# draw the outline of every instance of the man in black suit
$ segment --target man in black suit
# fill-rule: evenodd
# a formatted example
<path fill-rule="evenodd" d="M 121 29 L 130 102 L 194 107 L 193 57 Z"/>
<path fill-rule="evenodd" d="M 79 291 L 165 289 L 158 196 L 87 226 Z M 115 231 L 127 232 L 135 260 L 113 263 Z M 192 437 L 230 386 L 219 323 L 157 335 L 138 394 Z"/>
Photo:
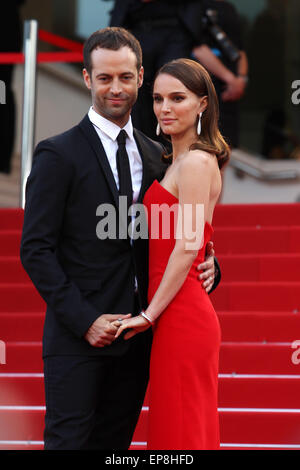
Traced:
<path fill-rule="evenodd" d="M 39 143 L 35 151 L 32 170 L 27 182 L 24 224 L 21 245 L 21 260 L 32 281 L 47 304 L 43 341 L 43 349 L 46 403 L 45 449 L 127 449 L 130 444 L 144 398 L 148 379 L 148 367 L 152 336 L 151 328 L 127 341 L 121 337 L 115 340 L 115 335 L 122 319 L 139 313 L 147 307 L 148 239 L 105 235 L 101 227 L 108 206 L 122 216 L 119 195 L 125 196 L 128 181 L 133 203 L 142 202 L 144 194 L 155 178 L 160 179 L 165 171 L 165 164 L 161 161 L 162 147 L 132 127 L 130 113 L 143 79 L 142 56 L 139 42 L 123 28 L 107 28 L 94 33 L 86 42 L 84 48 L 84 81 L 91 91 L 92 107 L 82 121 L 70 130 Z M 214 275 L 213 257 L 209 257 L 204 266 L 209 265 L 204 276 L 207 288 L 212 287 Z M 125 155 L 120 137 L 126 131 Z M 125 228 L 128 221 L 125 215 Z"/>

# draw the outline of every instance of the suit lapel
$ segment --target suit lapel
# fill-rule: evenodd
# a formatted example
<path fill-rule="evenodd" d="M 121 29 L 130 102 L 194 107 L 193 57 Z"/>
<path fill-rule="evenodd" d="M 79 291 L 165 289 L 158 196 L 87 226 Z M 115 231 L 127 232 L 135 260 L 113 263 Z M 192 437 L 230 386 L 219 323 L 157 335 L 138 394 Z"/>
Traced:
<path fill-rule="evenodd" d="M 143 170 L 141 187 L 137 202 L 142 202 L 145 193 L 149 187 L 156 178 L 162 178 L 166 168 L 165 165 L 158 161 L 153 154 L 153 149 L 144 136 L 138 130 L 134 129 L 134 137 L 143 162 Z M 90 120 L 87 114 L 79 124 L 79 127 L 85 136 L 88 142 L 92 148 L 105 177 L 115 202 L 117 209 L 119 206 L 119 194 L 111 168 L 101 141 Z"/>
<path fill-rule="evenodd" d="M 103 171 L 103 172 L 113 196 L 115 203 L 118 208 L 119 204 L 119 195 L 118 191 L 112 171 L 105 152 L 101 141 L 90 120 L 87 114 L 79 124 L 80 128 L 84 134 L 92 148 Z"/>
<path fill-rule="evenodd" d="M 134 128 L 134 137 L 137 144 L 138 149 L 142 159 L 143 165 L 143 171 L 142 182 L 140 192 L 137 201 L 139 204 L 143 200 L 145 193 L 154 180 L 157 176 L 157 162 L 151 160 L 153 149 L 151 149 L 148 143 L 138 131 Z"/>

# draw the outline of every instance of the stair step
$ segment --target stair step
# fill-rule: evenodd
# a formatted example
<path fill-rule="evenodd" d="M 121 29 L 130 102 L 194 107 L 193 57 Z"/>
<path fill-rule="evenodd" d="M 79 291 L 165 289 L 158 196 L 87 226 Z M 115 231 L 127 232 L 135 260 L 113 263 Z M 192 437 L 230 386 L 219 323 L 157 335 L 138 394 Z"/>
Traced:
<path fill-rule="evenodd" d="M 227 444 L 229 443 L 223 444 L 221 443 L 220 448 L 221 446 L 221 450 L 254 450 L 298 450 L 300 449 L 300 445 L 298 444 L 292 445 L 294 444 L 245 444 L 247 443 L 239 444 L 235 443 Z"/>
<path fill-rule="evenodd" d="M 216 227 L 223 226 L 233 227 L 234 226 L 255 226 L 259 225 L 263 226 L 274 225 L 300 225 L 300 212 L 299 203 L 284 203 L 280 204 L 218 204 L 215 209 L 214 216 L 214 224 Z M 0 226 L 0 230 L 15 229 L 21 229 L 23 224 L 24 212 L 22 209 L 16 208 L 9 209 L 1 208 Z"/>
<path fill-rule="evenodd" d="M 15 451 L 18 450 L 27 451 L 25 450 L 31 451 L 36 450 L 40 450 L 40 451 L 44 449 L 44 446 L 42 441 L 33 441 L 35 442 L 29 441 L 18 441 L 10 440 L 12 441 L 2 440 L 4 441 L 0 441 L 0 450 L 11 450 Z"/>
<path fill-rule="evenodd" d="M 296 312 L 300 311 L 300 282 L 294 282 L 222 282 L 214 292 L 209 296 L 216 311 L 284 311 Z"/>
<path fill-rule="evenodd" d="M 46 311 L 46 305 L 44 301 L 39 294 L 33 285 L 28 283 L 17 284 L 0 284 L 0 312 L 6 313 L 11 312 L 39 312 Z"/>
<path fill-rule="evenodd" d="M 4 409 L 1 406 L 0 411 L 0 441 L 19 441 L 17 440 L 26 441 L 42 441 L 43 437 L 44 421 L 45 411 L 39 407 L 35 407 L 35 409 Z"/>
<path fill-rule="evenodd" d="M 219 312 L 217 312 L 220 323 L 222 336 L 222 341 L 227 342 L 264 342 L 293 342 L 295 339 L 295 332 L 300 330 L 300 312 L 296 313 L 286 312 L 277 312 L 233 311 Z"/>
<path fill-rule="evenodd" d="M 300 367 L 298 363 L 300 354 L 298 354 L 299 346 L 294 350 L 291 343 L 264 343 L 247 342 L 243 343 L 225 342 L 221 346 L 219 372 L 229 374 L 235 373 L 238 374 L 289 374 L 296 375 L 300 374 Z"/>
<path fill-rule="evenodd" d="M 220 323 L 222 336 L 222 341 L 227 342 L 293 342 L 295 339 L 295 331 L 300 331 L 300 313 L 282 312 L 276 312 L 234 311 L 230 312 L 226 311 L 217 312 Z M 43 328 L 45 316 L 45 312 L 38 312 L 28 313 L 22 312 L 18 313 L 11 312 L 7 313 L 0 313 L 1 335 L 1 340 L 7 342 L 41 341 L 43 334 Z"/>
<path fill-rule="evenodd" d="M 213 239 L 216 253 L 221 254 L 240 253 L 283 253 L 300 252 L 300 226 L 292 226 L 288 227 L 285 226 L 281 227 L 237 227 L 215 228 Z"/>
<path fill-rule="evenodd" d="M 6 364 L 0 364 L 0 372 L 3 373 L 40 373 L 43 371 L 42 350 L 42 342 L 7 342 L 6 345 Z"/>
<path fill-rule="evenodd" d="M 300 282 L 263 282 L 259 283 L 253 282 L 222 282 L 214 292 L 210 296 L 216 311 L 271 311 L 286 311 L 295 312 L 300 311 L 300 299 L 299 295 L 300 287 Z M 35 288 L 32 284 L 0 284 L 0 312 L 38 312 L 45 311 L 46 307 L 45 303 Z"/>
<path fill-rule="evenodd" d="M 0 405 L 13 406 L 42 406 L 45 404 L 44 387 L 44 378 L 42 373 L 38 374 L 6 374 L 0 373 Z M 0 370 L 1 372 L 1 365 Z"/>
<path fill-rule="evenodd" d="M 292 349 L 292 343 L 265 343 L 247 342 L 243 343 L 225 342 L 221 344 L 220 359 L 220 365 L 219 372 L 229 374 L 233 373 L 246 374 L 290 374 L 295 375 L 300 374 L 300 366 L 297 362 L 300 358 L 300 353 L 297 352 L 299 347 Z M 6 364 L 0 364 L 0 372 L 3 373 L 21 372 L 26 373 L 38 373 L 43 371 L 42 352 L 42 344 L 39 342 L 8 342 L 6 345 Z M 293 364 L 292 358 L 296 359 Z"/>
<path fill-rule="evenodd" d="M 219 409 L 220 427 L 220 440 L 223 445 L 227 443 L 246 444 L 244 443 L 259 444 L 271 444 L 300 445 L 300 432 L 299 428 L 300 410 L 283 410 L 261 409 L 233 409 L 229 408 L 227 409 Z M 147 433 L 147 410 L 142 410 L 138 424 L 133 437 L 133 441 L 146 441 Z"/>
<path fill-rule="evenodd" d="M 299 450 L 300 445 L 295 445 L 255 444 L 221 444 L 221 450 Z M 0 450 L 39 450 L 43 450 L 43 445 L 42 441 L 0 441 Z M 145 451 L 147 448 L 144 442 L 139 443 L 132 442 L 132 443 L 129 449 L 131 451 Z"/>
<path fill-rule="evenodd" d="M 231 443 L 272 444 L 293 444 L 299 446 L 300 442 L 300 432 L 299 428 L 300 410 L 289 411 L 283 410 L 269 410 L 263 409 L 254 411 L 249 409 L 248 411 L 229 411 L 232 409 L 228 409 L 224 412 L 220 412 L 220 434 L 222 443 Z"/>
<path fill-rule="evenodd" d="M 222 444 L 230 443 L 243 444 L 248 443 L 255 444 L 300 445 L 300 432 L 299 428 L 300 410 L 253 409 L 227 408 L 219 408 L 220 426 L 220 435 Z M 0 441 L 42 441 L 43 437 L 44 421 L 45 410 L 37 407 L 29 409 L 7 409 L 7 407 L 0 407 Z M 147 438 L 147 418 L 148 410 L 143 408 L 132 441 L 135 442 L 146 442 Z"/>
<path fill-rule="evenodd" d="M 221 226 L 255 226 L 259 225 L 263 226 L 274 225 L 300 225 L 300 212 L 299 203 L 284 203 L 280 204 L 218 204 L 215 209 L 214 216 L 214 224 L 216 227 Z M 23 224 L 24 213 L 23 209 L 17 208 L 7 209 L 1 207 L 0 230 L 15 229 L 21 229 Z"/>
<path fill-rule="evenodd" d="M 253 282 L 222 282 L 218 288 L 210 296 L 216 311 L 286 311 L 295 312 L 300 311 L 300 299 L 299 295 L 300 287 L 300 282 L 263 282 L 259 283 Z M 0 284 L 0 312 L 38 312 L 45 311 L 46 307 L 45 303 L 33 285 L 27 284 Z"/>
<path fill-rule="evenodd" d="M 222 280 L 226 282 L 238 281 L 242 282 L 247 281 L 267 282 L 274 281 L 289 281 L 291 282 L 300 281 L 300 253 L 293 253 L 251 254 L 238 255 L 234 254 L 226 255 L 219 255 L 217 252 L 217 257 L 221 267 L 222 273 Z"/>
<path fill-rule="evenodd" d="M 19 257 L 15 256 L 2 256 L 0 259 L 0 283 L 25 283 L 27 282 L 32 283 L 28 275 L 24 269 L 22 265 Z"/>
<path fill-rule="evenodd" d="M 15 208 L 17 209 L 11 209 L 1 208 L 0 213 L 0 231 L 5 230 L 17 230 L 21 231 L 23 224 L 24 217 L 24 213 L 23 209 Z"/>
<path fill-rule="evenodd" d="M 275 225 L 280 226 L 300 225 L 300 207 L 299 203 L 282 203 L 277 204 L 219 204 L 215 207 L 213 224 L 215 227 L 224 226 L 230 227 L 239 226 L 264 226 Z"/>
<path fill-rule="evenodd" d="M 274 375 L 239 375 L 237 374 L 231 375 L 220 374 L 219 379 L 219 407 L 262 408 L 285 408 L 300 409 L 300 375 L 284 375 L 280 376 Z"/>
<path fill-rule="evenodd" d="M 300 226 L 293 225 L 289 227 L 284 226 L 256 227 L 215 227 L 213 238 L 215 250 L 218 255 L 223 254 L 268 253 L 300 253 Z M 20 250 L 21 234 L 21 230 L 0 230 L 0 256 L 19 256 Z"/>
<path fill-rule="evenodd" d="M 300 271 L 299 267 L 300 261 L 300 253 L 275 253 L 265 254 L 242 254 L 218 255 L 218 259 L 222 268 L 222 279 L 226 282 L 238 281 L 242 282 L 247 281 L 292 281 L 300 281 Z M 2 256 L 0 259 L 0 283 L 17 283 L 32 282 L 22 265 L 19 257 L 15 256 Z"/>
<path fill-rule="evenodd" d="M 1 230 L 0 233 L 0 255 L 1 257 L 6 256 L 18 256 L 20 252 L 21 232 L 21 230 Z"/>
<path fill-rule="evenodd" d="M 219 407 L 226 407 L 257 408 L 300 408 L 300 376 L 293 375 L 289 376 L 255 375 L 230 375 L 220 374 L 219 381 Z M 44 406 L 45 402 L 44 397 L 44 390 L 43 373 L 34 375 L 6 374 L 0 374 L 0 405 L 5 406 Z M 149 394 L 147 393 L 144 402 L 144 406 L 149 406 Z"/>
<path fill-rule="evenodd" d="M 254 282 L 269 281 L 292 281 L 290 282 L 300 281 L 300 253 L 277 253 L 267 254 L 238 254 L 234 254 L 226 255 L 222 254 L 217 256 L 222 270 L 222 280 L 225 282 L 239 281 L 240 282 L 249 281 Z M 20 283 L 31 282 L 29 277 L 25 271 L 18 256 L 2 256 L 0 259 L 0 283 Z"/>
<path fill-rule="evenodd" d="M 45 316 L 45 313 L 25 313 L 23 312 L 19 313 L 15 313 L 11 312 L 9 313 L 0 313 L 1 335 L 1 340 L 6 342 L 31 341 L 41 341 L 43 334 L 43 328 Z"/>

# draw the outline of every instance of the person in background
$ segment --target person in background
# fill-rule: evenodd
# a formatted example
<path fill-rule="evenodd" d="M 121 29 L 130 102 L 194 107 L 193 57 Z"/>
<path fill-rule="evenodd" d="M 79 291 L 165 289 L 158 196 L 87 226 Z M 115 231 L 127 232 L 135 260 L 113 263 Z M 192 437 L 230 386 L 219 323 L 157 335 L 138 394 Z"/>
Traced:
<path fill-rule="evenodd" d="M 16 114 L 14 93 L 12 88 L 13 72 L 14 64 L 0 64 L 0 79 L 5 85 L 5 104 L 0 104 L 0 128 L 1 142 L 0 165 L 0 172 L 7 174 L 11 173 L 11 163 L 15 134 L 15 118 Z M 24 4 L 25 0 L 11 0 L 5 3 L 5 8 L 2 4 L 2 10 L 0 17 L 0 52 L 17 52 L 21 50 L 22 40 L 21 24 L 20 20 L 19 11 L 20 6 Z"/>
<path fill-rule="evenodd" d="M 243 96 L 246 89 L 248 78 L 248 61 L 246 53 L 243 48 L 242 37 L 242 21 L 235 7 L 229 2 L 225 0 L 203 0 L 203 6 L 205 17 L 205 26 L 203 30 L 203 41 L 222 62 L 224 66 L 228 69 L 235 75 L 238 85 L 234 92 L 229 88 L 224 80 L 212 72 L 213 81 L 219 101 L 220 113 L 220 131 L 233 149 L 239 147 L 239 101 Z M 214 31 L 215 27 L 220 28 L 226 35 L 226 43 L 231 43 L 230 46 L 225 47 L 224 40 L 219 42 Z M 198 47 L 193 51 L 193 55 L 204 65 L 202 54 Z"/>
<path fill-rule="evenodd" d="M 133 109 L 132 117 L 134 126 L 153 139 L 160 140 L 167 146 L 166 141 L 155 134 L 156 122 L 152 107 L 152 87 L 155 75 L 159 68 L 166 63 L 177 58 L 190 58 L 193 49 L 197 58 L 207 70 L 221 79 L 226 85 L 228 94 L 231 99 L 240 95 L 241 82 L 219 59 L 203 41 L 202 20 L 203 14 L 202 1 L 196 0 L 115 0 L 111 15 L 110 26 L 121 26 L 129 29 L 139 41 L 142 48 L 145 73 L 143 85 L 139 93 L 139 97 Z"/>
<path fill-rule="evenodd" d="M 289 117 L 286 112 L 286 105 L 290 91 L 286 83 L 287 78 L 286 74 L 287 50 L 287 37 L 286 32 L 288 28 L 287 6 L 289 0 L 269 0 L 265 2 L 265 7 L 255 19 L 250 31 L 248 52 L 251 65 L 251 80 L 249 84 L 248 94 L 250 103 L 254 101 L 258 106 L 260 118 L 261 146 L 260 150 L 263 157 L 271 160 L 289 158 L 289 154 L 296 144 L 289 128 Z"/>

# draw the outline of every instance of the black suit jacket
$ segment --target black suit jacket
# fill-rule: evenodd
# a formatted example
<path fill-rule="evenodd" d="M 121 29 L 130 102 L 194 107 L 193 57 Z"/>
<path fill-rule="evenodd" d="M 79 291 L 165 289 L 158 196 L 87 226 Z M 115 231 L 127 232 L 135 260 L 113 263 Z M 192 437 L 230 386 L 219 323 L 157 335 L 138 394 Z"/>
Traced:
<path fill-rule="evenodd" d="M 97 208 L 102 203 L 111 203 L 118 210 L 118 192 L 110 166 L 99 138 L 89 119 L 86 115 L 79 125 L 62 134 L 41 142 L 35 150 L 32 169 L 26 185 L 26 202 L 20 255 L 24 267 L 39 292 L 47 304 L 47 309 L 44 329 L 43 350 L 44 355 L 59 354 L 118 354 L 125 350 L 128 342 L 119 339 L 110 346 L 103 348 L 92 348 L 83 337 L 91 324 L 103 313 L 132 313 L 134 306 L 134 279 L 135 273 L 138 281 L 141 309 L 147 307 L 148 261 L 148 240 L 137 239 L 131 247 L 129 240 L 111 239 L 99 240 L 95 230 L 100 219 L 96 214 Z M 144 194 L 155 178 L 162 178 L 166 166 L 161 161 L 162 149 L 161 145 L 152 141 L 135 129 L 134 134 L 143 162 L 143 179 L 138 201 L 142 202 Z"/>
<path fill-rule="evenodd" d="M 43 339 L 43 355 L 118 355 L 125 352 L 129 342 L 120 337 L 110 345 L 103 348 L 94 348 L 83 338 L 90 325 L 102 314 L 125 314 L 134 312 L 134 278 L 137 277 L 140 307 L 146 310 L 147 304 L 148 272 L 148 240 L 139 237 L 131 246 L 129 240 L 115 239 L 101 239 L 97 237 L 96 229 L 100 219 L 97 215 L 97 209 L 100 204 L 112 204 L 118 213 L 118 192 L 109 163 L 100 140 L 89 118 L 86 116 L 79 124 L 66 132 L 39 143 L 34 154 L 32 170 L 27 180 L 25 212 L 20 254 L 22 263 L 30 278 L 47 305 Z M 162 149 L 161 145 L 151 140 L 139 131 L 134 130 L 134 134 L 143 162 L 143 176 L 138 202 L 142 202 L 145 193 L 154 180 L 162 178 L 167 166 L 161 161 Z"/>
<path fill-rule="evenodd" d="M 185 1 L 181 0 L 160 0 L 173 5 L 175 13 L 184 26 L 191 34 L 196 45 L 197 44 L 201 44 L 202 40 L 202 31 L 201 20 L 203 12 L 201 4 L 201 0 L 189 0 Z M 121 26 L 127 28 L 129 27 L 128 18 L 129 7 L 132 0 L 115 0 L 115 3 L 111 13 L 110 26 Z"/>

